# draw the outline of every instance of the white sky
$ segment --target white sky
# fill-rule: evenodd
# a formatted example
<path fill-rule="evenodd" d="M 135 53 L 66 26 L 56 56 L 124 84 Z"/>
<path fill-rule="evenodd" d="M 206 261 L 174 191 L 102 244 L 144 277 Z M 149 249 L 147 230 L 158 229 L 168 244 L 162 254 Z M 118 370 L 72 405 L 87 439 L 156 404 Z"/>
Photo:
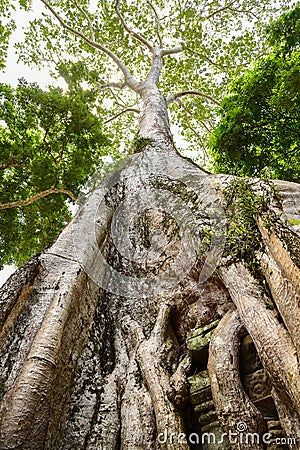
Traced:
<path fill-rule="evenodd" d="M 34 68 L 30 68 L 21 62 L 17 62 L 17 57 L 14 48 L 14 44 L 23 41 L 24 34 L 23 29 L 27 26 L 29 21 L 40 16 L 41 12 L 44 8 L 39 0 L 33 0 L 32 6 L 32 10 L 28 13 L 23 10 L 15 10 L 13 17 L 16 23 L 17 27 L 16 31 L 12 34 L 9 47 L 6 71 L 0 75 L 1 82 L 8 83 L 15 87 L 18 83 L 18 79 L 23 77 L 30 82 L 37 82 L 41 87 L 45 87 L 50 84 L 51 80 L 47 69 L 41 70 Z"/>
<path fill-rule="evenodd" d="M 9 277 L 16 269 L 14 266 L 4 266 L 4 268 L 1 272 L 0 270 L 0 288 L 4 283 Z"/>

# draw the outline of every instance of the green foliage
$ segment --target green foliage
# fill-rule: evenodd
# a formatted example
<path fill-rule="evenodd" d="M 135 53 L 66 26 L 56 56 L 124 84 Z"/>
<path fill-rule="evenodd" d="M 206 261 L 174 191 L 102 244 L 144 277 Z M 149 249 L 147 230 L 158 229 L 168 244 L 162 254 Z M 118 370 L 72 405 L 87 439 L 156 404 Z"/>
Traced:
<path fill-rule="evenodd" d="M 272 50 L 269 55 L 259 60 L 251 70 L 246 71 L 244 75 L 231 84 L 230 95 L 223 100 L 221 112 L 221 119 L 211 138 L 211 147 L 215 170 L 242 176 L 257 176 L 269 178 L 278 178 L 294 181 L 299 181 L 300 173 L 300 130 L 299 126 L 300 114 L 300 41 L 299 27 L 300 19 L 300 6 L 298 5 L 294 10 L 282 16 L 279 21 L 273 23 L 268 29 L 269 41 L 272 46 Z"/>
<path fill-rule="evenodd" d="M 261 53 L 263 43 L 259 38 L 263 24 L 267 24 L 271 17 L 276 17 L 279 10 L 289 5 L 290 0 L 279 0 L 276 5 L 266 0 L 236 0 L 233 5 L 231 0 L 219 1 L 187 0 L 164 2 L 160 0 L 152 0 L 152 4 L 160 19 L 160 33 L 165 46 L 170 47 L 180 45 L 184 48 L 182 53 L 165 58 L 163 71 L 159 87 L 166 97 L 177 92 L 193 89 L 211 96 L 218 100 L 224 95 L 228 80 L 241 72 L 251 59 Z M 25 43 L 19 43 L 18 48 L 22 60 L 29 64 L 45 65 L 50 61 L 57 61 L 56 68 L 75 60 L 79 62 L 94 75 L 94 80 L 90 76 L 87 81 L 92 84 L 104 84 L 110 81 L 123 81 L 123 76 L 112 61 L 107 56 L 91 47 L 76 36 L 64 30 L 49 11 L 45 10 L 43 16 L 32 21 L 26 33 Z M 103 0 L 99 2 L 80 1 L 80 5 L 87 13 L 94 30 L 95 40 L 105 45 L 119 56 L 137 79 L 145 79 L 151 64 L 151 56 L 147 48 L 125 31 L 114 9 L 114 1 Z M 175 104 L 171 106 L 172 123 L 180 127 L 180 132 L 189 144 L 189 148 L 194 154 L 197 150 L 202 155 L 203 139 L 214 124 L 216 105 L 204 97 L 189 96 L 182 99 L 182 108 Z M 147 0 L 131 1 L 122 0 L 120 4 L 120 9 L 128 26 L 142 35 L 152 44 L 158 45 L 158 40 L 155 15 Z M 83 33 L 87 36 L 91 36 L 89 24 L 84 14 L 80 13 L 72 1 L 52 0 L 50 3 L 70 27 Z M 128 90 L 122 90 L 121 95 L 115 90 L 102 93 L 109 101 L 101 111 L 106 119 L 115 116 L 123 107 L 137 106 L 137 97 Z M 116 145 L 128 148 L 128 137 L 133 138 L 137 123 L 132 114 L 124 114 L 110 124 L 108 131 L 114 128 L 114 135 L 118 141 Z"/>
<path fill-rule="evenodd" d="M 292 218 L 290 220 L 290 225 L 293 226 L 300 225 L 300 220 L 296 220 Z"/>
<path fill-rule="evenodd" d="M 12 0 L 0 0 L 0 70 L 5 69 L 8 48 L 9 44 L 9 40 L 13 31 L 16 29 L 16 24 L 14 18 L 14 13 L 15 9 L 19 6 L 27 11 L 30 6 L 31 0 L 18 0 L 20 1 Z"/>
<path fill-rule="evenodd" d="M 278 237 L 289 253 L 295 264 L 299 267 L 300 255 L 300 242 L 299 235 L 291 229 L 291 226 L 298 224 L 298 220 L 291 219 L 289 225 L 284 217 L 275 210 L 272 206 L 282 210 L 281 196 L 276 187 L 271 181 L 253 180 L 249 180 L 236 178 L 232 181 L 224 192 L 224 197 L 226 202 L 225 207 L 227 218 L 226 241 L 226 245 L 223 256 L 227 259 L 227 263 L 242 261 L 249 269 L 254 276 L 266 287 L 258 258 L 261 253 L 265 251 L 264 246 L 256 220 L 258 218 L 263 219 L 263 223 L 266 228 L 273 231 Z"/>
<path fill-rule="evenodd" d="M 77 197 L 87 177 L 101 161 L 101 157 L 107 153 L 108 140 L 102 135 L 100 119 L 92 112 L 94 106 L 95 98 L 92 93 L 78 88 L 64 93 L 57 87 L 44 91 L 35 84 L 28 84 L 22 79 L 16 89 L 4 84 L 0 84 L 0 178 L 1 204 L 28 199 L 41 192 L 53 188 L 63 188 L 70 191 Z M 71 216 L 66 200 L 66 195 L 56 193 L 43 198 L 27 206 L 0 210 L 0 265 L 12 263 L 21 264 L 33 254 L 41 250 L 51 242 L 68 222 Z"/>
<path fill-rule="evenodd" d="M 284 54 L 289 55 L 295 48 L 299 48 L 300 30 L 299 9 L 300 7 L 299 2 L 294 9 L 288 13 L 284 14 L 276 21 L 272 23 L 267 29 L 269 40 L 269 44 L 279 49 Z"/>
<path fill-rule="evenodd" d="M 258 196 L 254 195 L 252 188 L 247 181 L 240 179 L 235 179 L 224 192 L 224 196 L 226 201 L 226 207 L 228 223 L 227 228 L 226 249 L 225 256 L 235 260 L 247 260 L 248 255 L 251 255 L 261 247 L 261 237 L 255 221 L 254 216 L 265 211 L 268 205 L 268 197 L 265 195 Z"/>
<path fill-rule="evenodd" d="M 267 182 L 263 185 L 259 183 L 259 193 L 254 192 L 256 183 L 241 179 L 235 179 L 230 184 L 224 193 L 226 203 L 225 207 L 227 216 L 226 245 L 223 255 L 229 264 L 238 261 L 242 261 L 248 268 L 252 274 L 261 284 L 266 289 L 267 285 L 261 271 L 260 263 L 256 255 L 263 250 L 263 245 L 260 232 L 257 225 L 255 218 L 261 216 L 268 217 L 270 213 L 269 205 L 276 199 L 278 202 L 277 193 L 272 183 Z"/>
<path fill-rule="evenodd" d="M 0 69 L 5 69 L 5 64 L 10 36 L 15 27 L 15 23 L 10 16 L 10 6 L 9 1 L 5 0 L 0 0 Z"/>
<path fill-rule="evenodd" d="M 130 153 L 139 153 L 143 151 L 147 146 L 151 144 L 151 139 L 141 138 L 140 138 L 137 136 L 134 137 L 131 148 Z"/>

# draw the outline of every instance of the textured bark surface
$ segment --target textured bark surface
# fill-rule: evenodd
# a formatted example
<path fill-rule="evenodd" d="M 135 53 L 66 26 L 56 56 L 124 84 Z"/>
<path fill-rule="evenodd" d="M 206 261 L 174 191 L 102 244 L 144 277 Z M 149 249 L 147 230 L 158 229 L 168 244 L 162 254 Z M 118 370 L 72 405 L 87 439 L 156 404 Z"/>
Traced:
<path fill-rule="evenodd" d="M 263 448 L 288 448 L 275 442 L 277 436 L 299 440 L 287 444 L 291 448 L 299 448 L 300 383 L 298 357 L 299 349 L 299 263 L 294 244 L 298 242 L 296 233 L 286 221 L 283 235 L 269 222 L 267 229 L 265 221 L 274 210 L 271 203 L 263 213 L 253 210 L 253 224 L 257 220 L 261 246 L 258 257 L 256 247 L 250 248 L 248 257 L 258 258 L 260 270 L 251 275 L 242 258 L 234 255 L 219 259 L 226 245 L 221 232 L 226 228 L 220 205 L 234 177 L 209 175 L 176 152 L 169 132 L 165 101 L 155 87 L 144 84 L 140 92 L 144 102 L 140 122 L 140 147 L 120 171 L 112 174 L 90 194 L 71 224 L 65 228 L 52 247 L 34 258 L 12 276 L 1 291 L 0 328 L 0 449 L 88 449 L 113 450 L 206 448 L 210 449 Z M 283 215 L 276 222 L 299 218 L 299 188 L 293 183 L 277 182 L 284 195 L 276 213 Z M 250 433 L 259 435 L 259 443 L 230 442 L 229 432 L 243 433 L 238 427 L 242 422 Z M 256 180 L 255 195 L 264 190 L 264 184 Z M 270 444 L 261 441 L 265 430 L 270 431 Z M 251 345 L 241 340 L 244 333 L 251 336 Z M 218 275 L 212 271 L 219 264 Z"/>
<path fill-rule="evenodd" d="M 241 263 L 220 270 L 221 276 L 230 293 L 239 313 L 242 322 L 247 325 L 247 330 L 252 338 L 261 360 L 270 378 L 278 396 L 281 402 L 285 404 L 285 408 L 296 412 L 299 416 L 300 398 L 300 381 L 298 361 L 293 343 L 291 338 L 287 331 L 279 321 L 274 312 L 267 307 L 260 288 L 258 284 Z M 290 433 L 290 429 L 285 429 L 286 434 Z"/>
<path fill-rule="evenodd" d="M 262 435 L 266 432 L 266 424 L 262 415 L 248 397 L 241 383 L 239 361 L 239 351 L 241 339 L 245 333 L 245 329 L 236 310 L 234 311 L 229 311 L 223 318 L 211 337 L 208 365 L 208 369 L 211 382 L 212 395 L 217 413 L 224 430 L 228 433 L 236 433 L 241 423 L 241 417 L 243 426 L 248 433 Z M 254 442 L 251 442 L 251 449 L 259 450 L 264 448 L 264 442 Z M 249 442 L 239 442 L 239 449 L 249 449 Z"/>
<path fill-rule="evenodd" d="M 273 311 L 269 310 L 266 305 L 259 285 L 243 265 L 238 263 L 220 271 L 225 284 L 228 288 L 232 298 L 238 310 L 243 323 L 247 323 L 247 329 L 253 340 L 262 360 L 273 378 L 275 383 L 278 383 L 278 389 L 283 391 L 286 395 L 288 391 L 291 398 L 297 408 L 299 408 L 299 373 L 295 348 L 288 333 L 280 323 Z"/>

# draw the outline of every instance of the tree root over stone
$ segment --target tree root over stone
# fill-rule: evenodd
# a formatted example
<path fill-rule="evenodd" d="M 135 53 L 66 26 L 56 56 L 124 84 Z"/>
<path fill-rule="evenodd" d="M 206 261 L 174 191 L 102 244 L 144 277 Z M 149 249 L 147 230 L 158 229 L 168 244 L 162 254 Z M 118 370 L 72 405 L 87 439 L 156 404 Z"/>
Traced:
<path fill-rule="evenodd" d="M 170 382 L 170 376 L 162 365 L 162 361 L 165 355 L 163 351 L 169 322 L 169 316 L 171 308 L 171 304 L 161 304 L 156 323 L 148 340 L 143 341 L 139 347 L 137 352 L 138 360 L 144 380 L 149 390 L 155 414 L 157 434 L 164 434 L 170 430 L 178 436 L 184 432 L 184 427 L 182 418 L 168 397 L 168 393 L 171 389 Z M 172 445 L 173 450 L 184 450 L 189 448 L 188 444 L 177 442 L 176 438 Z M 170 444 L 167 442 L 161 444 L 160 448 L 166 450 L 170 448 Z"/>
<path fill-rule="evenodd" d="M 227 312 L 212 335 L 209 352 L 208 370 L 211 382 L 212 395 L 217 414 L 224 430 L 227 434 L 232 433 L 234 437 L 240 431 L 247 433 L 262 435 L 266 430 L 266 424 L 261 414 L 249 399 L 243 388 L 240 377 L 239 358 L 239 350 L 241 337 L 245 334 L 245 329 L 239 317 L 238 312 L 236 310 Z M 251 450 L 262 450 L 264 446 L 263 442 L 251 443 Z M 242 440 L 238 445 L 239 449 L 249 450 L 249 443 Z M 243 429 L 239 430 L 241 423 Z"/>
<path fill-rule="evenodd" d="M 228 267 L 220 269 L 220 275 L 229 291 L 232 299 L 236 306 L 240 317 L 247 330 L 252 338 L 261 361 L 272 382 L 273 387 L 276 392 L 275 400 L 277 404 L 282 403 L 282 407 L 288 417 L 293 417 L 298 416 L 297 421 L 299 425 L 300 399 L 300 378 L 299 374 L 298 361 L 295 348 L 291 338 L 284 326 L 279 322 L 274 312 L 266 307 L 260 287 L 258 283 L 241 262 Z M 287 436 L 291 436 L 291 429 L 285 420 L 282 425 Z M 292 437 L 300 437 L 298 433 Z"/>

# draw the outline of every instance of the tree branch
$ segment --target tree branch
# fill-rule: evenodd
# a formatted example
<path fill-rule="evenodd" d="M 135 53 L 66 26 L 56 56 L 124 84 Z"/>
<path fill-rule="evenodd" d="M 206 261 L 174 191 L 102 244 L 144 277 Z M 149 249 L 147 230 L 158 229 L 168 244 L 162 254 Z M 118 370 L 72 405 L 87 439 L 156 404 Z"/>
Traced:
<path fill-rule="evenodd" d="M 163 48 L 163 41 L 160 30 L 160 20 L 156 10 L 153 4 L 149 1 L 147 1 L 147 3 L 150 7 L 154 13 L 156 20 L 156 30 L 160 47 L 161 48 Z"/>
<path fill-rule="evenodd" d="M 225 7 L 220 8 L 217 10 L 216 10 L 207 16 L 202 18 L 205 20 L 209 20 L 210 19 L 219 13 L 227 9 L 230 9 L 233 4 L 236 3 L 237 0 L 233 0 L 232 2 L 227 5 L 223 6 Z"/>
<path fill-rule="evenodd" d="M 189 120 L 186 121 L 188 122 L 187 124 L 188 128 L 193 132 L 198 139 L 201 145 L 204 155 L 204 160 L 203 158 L 204 163 L 206 162 L 205 158 L 208 159 L 208 156 L 207 151 L 204 144 L 203 140 L 200 135 L 191 124 Z"/>
<path fill-rule="evenodd" d="M 156 85 L 158 82 L 161 72 L 163 64 L 162 60 L 161 51 L 160 49 L 155 48 L 154 51 L 152 63 L 151 67 L 146 79 L 146 82 L 152 83 Z"/>
<path fill-rule="evenodd" d="M 210 63 L 211 65 L 220 70 L 225 71 L 230 68 L 232 67 L 230 66 L 221 66 L 216 63 L 210 59 L 210 58 L 203 54 L 197 52 L 193 50 L 189 47 L 185 46 L 185 49 L 191 53 L 196 55 Z"/>
<path fill-rule="evenodd" d="M 240 13 L 248 14 L 253 16 L 254 18 L 258 20 L 260 19 L 258 15 L 254 14 L 251 10 L 246 10 L 234 8 L 229 8 L 229 10 L 235 12 L 239 14 Z"/>
<path fill-rule="evenodd" d="M 216 100 L 214 98 L 207 94 L 199 92 L 200 91 L 188 90 L 190 91 L 185 91 L 178 93 L 174 94 L 170 96 L 166 99 L 167 103 L 168 104 L 169 104 L 184 96 L 189 95 L 193 95 L 202 97 L 209 100 L 215 104 L 219 106 L 221 106 L 221 104 Z"/>
<path fill-rule="evenodd" d="M 127 25 L 119 9 L 119 6 L 120 0 L 116 0 L 114 5 L 115 9 L 116 12 L 124 28 L 127 32 L 129 34 L 144 45 L 149 49 L 152 54 L 153 52 L 153 47 L 144 37 L 130 29 Z"/>
<path fill-rule="evenodd" d="M 13 202 L 0 204 L 0 210 L 12 208 L 17 207 L 21 207 L 26 206 L 35 202 L 40 199 L 52 194 L 57 193 L 63 193 L 69 196 L 73 201 L 77 201 L 77 197 L 69 190 L 62 188 L 52 188 L 47 190 L 46 190 L 39 193 L 26 200 L 15 201 Z"/>
<path fill-rule="evenodd" d="M 29 166 L 29 164 L 15 163 L 5 163 L 0 165 L 0 170 L 4 170 L 10 167 L 17 167 L 24 168 Z"/>
<path fill-rule="evenodd" d="M 159 79 L 161 72 L 163 64 L 163 59 L 162 61 L 163 56 L 172 54 L 177 53 L 182 51 L 182 47 L 177 47 L 169 49 L 163 49 L 156 47 L 153 50 L 153 58 L 151 68 L 145 82 L 149 82 L 155 84 L 159 81 Z"/>
<path fill-rule="evenodd" d="M 179 53 L 183 51 L 183 48 L 180 46 L 172 48 L 166 49 L 168 48 L 162 49 L 161 50 L 161 55 L 162 57 L 168 55 Z"/>
<path fill-rule="evenodd" d="M 11 157 L 7 162 L 0 164 L 0 170 L 4 170 L 10 167 L 26 167 L 29 165 L 27 164 L 19 163 L 18 160 L 23 156 L 21 155 L 18 155 Z"/>
<path fill-rule="evenodd" d="M 125 113 L 130 112 L 140 113 L 140 110 L 136 108 L 126 108 L 107 120 L 102 123 L 105 124 L 106 124 L 114 120 Z"/>
<path fill-rule="evenodd" d="M 88 22 L 90 30 L 91 37 L 92 41 L 95 41 L 95 36 L 93 26 L 89 16 L 86 11 L 85 12 L 77 2 L 76 0 L 71 0 L 72 2 L 80 12 L 81 12 Z"/>
<path fill-rule="evenodd" d="M 126 84 L 132 89 L 136 92 L 138 92 L 139 82 L 133 77 L 128 69 L 121 59 L 113 52 L 103 45 L 95 41 L 90 39 L 82 33 L 69 25 L 62 18 L 46 0 L 40 0 L 51 12 L 57 19 L 64 28 L 68 31 L 81 38 L 92 47 L 97 49 L 101 51 L 111 58 L 117 65 L 124 75 Z"/>
<path fill-rule="evenodd" d="M 119 82 L 110 82 L 108 83 L 102 84 L 98 83 L 98 87 L 100 91 L 101 90 L 113 88 L 123 89 L 126 85 L 126 84 L 124 81 L 123 83 Z"/>
<path fill-rule="evenodd" d="M 200 120 L 201 125 L 205 128 L 208 133 L 210 133 L 212 130 L 212 128 L 209 128 L 206 124 L 204 120 Z"/>

